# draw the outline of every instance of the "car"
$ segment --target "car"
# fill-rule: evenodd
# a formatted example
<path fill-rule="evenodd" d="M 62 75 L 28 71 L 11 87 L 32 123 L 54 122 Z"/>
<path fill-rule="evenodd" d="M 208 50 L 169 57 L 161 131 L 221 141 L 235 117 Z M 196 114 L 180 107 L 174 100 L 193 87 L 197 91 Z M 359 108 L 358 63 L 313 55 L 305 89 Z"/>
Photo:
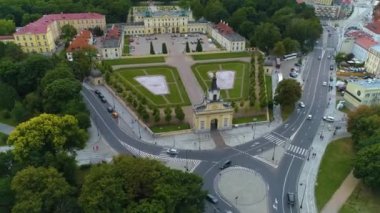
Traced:
<path fill-rule="evenodd" d="M 228 160 L 224 162 L 220 168 L 222 170 L 227 168 L 230 167 L 232 162 L 230 161 L 232 160 Z"/>
<path fill-rule="evenodd" d="M 334 65 L 330 65 L 330 70 L 333 70 L 334 69 Z"/>
<path fill-rule="evenodd" d="M 321 60 L 322 57 L 320 56 L 319 55 L 318 60 Z"/>
<path fill-rule="evenodd" d="M 94 93 L 98 95 L 101 94 L 99 90 L 95 90 Z"/>
<path fill-rule="evenodd" d="M 107 100 L 103 97 L 101 98 L 100 99 L 102 103 L 107 103 Z"/>
<path fill-rule="evenodd" d="M 307 117 L 307 120 L 311 120 L 312 119 L 312 115 L 310 113 Z"/>
<path fill-rule="evenodd" d="M 331 57 L 331 55 L 328 55 L 328 59 L 332 58 Z"/>
<path fill-rule="evenodd" d="M 298 105 L 300 106 L 298 107 L 305 108 L 305 105 L 301 100 Z"/>
<path fill-rule="evenodd" d="M 296 72 L 291 72 L 290 71 L 289 76 L 293 78 L 297 78 L 298 77 L 298 73 Z"/>
<path fill-rule="evenodd" d="M 100 93 L 98 95 L 99 98 L 104 98 L 104 95 Z"/>
<path fill-rule="evenodd" d="M 292 192 L 288 192 L 287 195 L 288 204 L 290 205 L 294 205 L 295 203 L 295 194 Z"/>
<path fill-rule="evenodd" d="M 113 107 L 109 106 L 108 108 L 107 106 L 107 110 L 110 114 L 111 113 L 114 111 Z"/>
<path fill-rule="evenodd" d="M 171 148 L 169 148 L 166 152 L 167 154 L 172 155 L 177 155 L 178 153 L 177 149 Z"/>
<path fill-rule="evenodd" d="M 327 82 L 324 81 L 322 84 L 323 86 L 327 86 Z"/>
<path fill-rule="evenodd" d="M 113 118 L 118 118 L 118 113 L 114 111 L 111 113 L 111 114 Z"/>
<path fill-rule="evenodd" d="M 334 122 L 335 120 L 335 118 L 331 116 L 325 116 L 324 115 L 323 120 L 329 122 Z"/>
<path fill-rule="evenodd" d="M 210 202 L 214 204 L 218 203 L 218 199 L 214 196 L 211 194 L 207 194 L 206 199 Z"/>

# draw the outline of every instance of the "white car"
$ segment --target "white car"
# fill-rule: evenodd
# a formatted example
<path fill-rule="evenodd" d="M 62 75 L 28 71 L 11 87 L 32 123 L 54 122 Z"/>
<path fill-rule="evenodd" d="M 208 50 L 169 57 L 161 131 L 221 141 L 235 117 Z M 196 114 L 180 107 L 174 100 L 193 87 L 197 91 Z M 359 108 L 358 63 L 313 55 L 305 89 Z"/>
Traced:
<path fill-rule="evenodd" d="M 324 116 L 323 119 L 324 120 L 328 122 L 334 122 L 335 120 L 335 118 L 331 116 Z"/>
<path fill-rule="evenodd" d="M 308 120 L 311 120 L 312 119 L 312 115 L 310 113 L 307 117 Z"/>
<path fill-rule="evenodd" d="M 299 107 L 304 108 L 305 108 L 305 104 L 301 101 L 300 103 L 299 101 Z"/>
<path fill-rule="evenodd" d="M 327 86 L 327 82 L 324 81 L 322 85 L 325 86 Z"/>
<path fill-rule="evenodd" d="M 177 149 L 171 148 L 167 150 L 166 153 L 170 155 L 177 155 L 178 153 Z"/>

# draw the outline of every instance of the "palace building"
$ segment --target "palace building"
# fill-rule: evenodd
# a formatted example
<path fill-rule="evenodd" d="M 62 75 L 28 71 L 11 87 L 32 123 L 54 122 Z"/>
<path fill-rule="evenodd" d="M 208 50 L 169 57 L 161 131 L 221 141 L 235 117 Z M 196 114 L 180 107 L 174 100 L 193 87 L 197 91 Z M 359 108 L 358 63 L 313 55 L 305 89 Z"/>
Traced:
<path fill-rule="evenodd" d="M 225 22 L 221 20 L 218 24 L 213 24 L 202 19 L 197 21 L 193 17 L 190 9 L 185 10 L 177 6 L 159 6 L 151 5 L 149 6 L 143 6 L 133 7 L 128 15 L 127 22 L 125 29 L 125 35 L 148 35 L 170 33 L 179 33 L 183 34 L 190 33 L 206 33 L 218 43 L 227 51 L 244 51 L 246 39 L 237 33 Z"/>
<path fill-rule="evenodd" d="M 216 73 L 214 73 L 212 78 L 211 87 L 208 91 L 207 95 L 202 103 L 198 105 L 194 106 L 193 111 L 194 115 L 193 116 L 193 127 L 196 132 L 203 132 L 212 130 L 216 130 L 231 129 L 232 127 L 232 123 L 234 110 L 230 103 L 224 102 L 220 97 L 220 90 L 218 86 L 217 87 L 217 82 Z"/>
<path fill-rule="evenodd" d="M 61 27 L 67 24 L 72 25 L 79 32 L 85 29 L 93 28 L 99 26 L 102 30 L 106 30 L 106 25 L 105 16 L 97 13 L 70 13 L 66 14 L 63 13 L 59 14 L 55 14 L 45 15 L 41 18 L 34 22 L 30 23 L 18 30 L 14 34 L 14 40 L 16 44 L 20 45 L 23 51 L 26 52 L 51 53 L 56 49 L 56 41 L 59 37 L 61 32 Z"/>

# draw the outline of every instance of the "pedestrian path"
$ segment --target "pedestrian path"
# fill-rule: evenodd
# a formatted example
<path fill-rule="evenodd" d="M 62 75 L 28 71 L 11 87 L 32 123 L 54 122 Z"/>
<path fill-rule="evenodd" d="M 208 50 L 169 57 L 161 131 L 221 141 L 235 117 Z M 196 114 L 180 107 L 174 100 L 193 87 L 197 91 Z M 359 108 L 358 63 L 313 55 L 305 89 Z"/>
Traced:
<path fill-rule="evenodd" d="M 289 144 L 288 148 L 287 146 L 287 152 L 285 153 L 293 156 L 297 158 L 304 159 L 305 159 L 305 158 L 309 153 L 310 152 L 306 149 L 292 144 Z"/>
<path fill-rule="evenodd" d="M 277 133 L 273 132 L 270 132 L 272 133 L 263 136 L 263 138 L 271 142 L 276 144 L 277 146 L 281 145 L 286 142 L 289 141 L 289 138 L 283 136 Z"/>

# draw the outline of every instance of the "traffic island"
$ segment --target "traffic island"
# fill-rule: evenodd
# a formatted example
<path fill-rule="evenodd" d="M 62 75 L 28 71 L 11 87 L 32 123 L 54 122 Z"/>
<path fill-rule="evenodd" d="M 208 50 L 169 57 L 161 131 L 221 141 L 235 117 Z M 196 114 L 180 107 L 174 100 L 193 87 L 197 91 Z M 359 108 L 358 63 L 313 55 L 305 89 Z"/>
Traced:
<path fill-rule="evenodd" d="M 222 171 L 215 180 L 216 188 L 222 198 L 227 202 L 231 204 L 242 213 L 260 212 L 262 213 L 269 212 L 268 205 L 267 186 L 263 179 L 261 175 L 253 170 L 241 167 L 231 167 Z"/>

